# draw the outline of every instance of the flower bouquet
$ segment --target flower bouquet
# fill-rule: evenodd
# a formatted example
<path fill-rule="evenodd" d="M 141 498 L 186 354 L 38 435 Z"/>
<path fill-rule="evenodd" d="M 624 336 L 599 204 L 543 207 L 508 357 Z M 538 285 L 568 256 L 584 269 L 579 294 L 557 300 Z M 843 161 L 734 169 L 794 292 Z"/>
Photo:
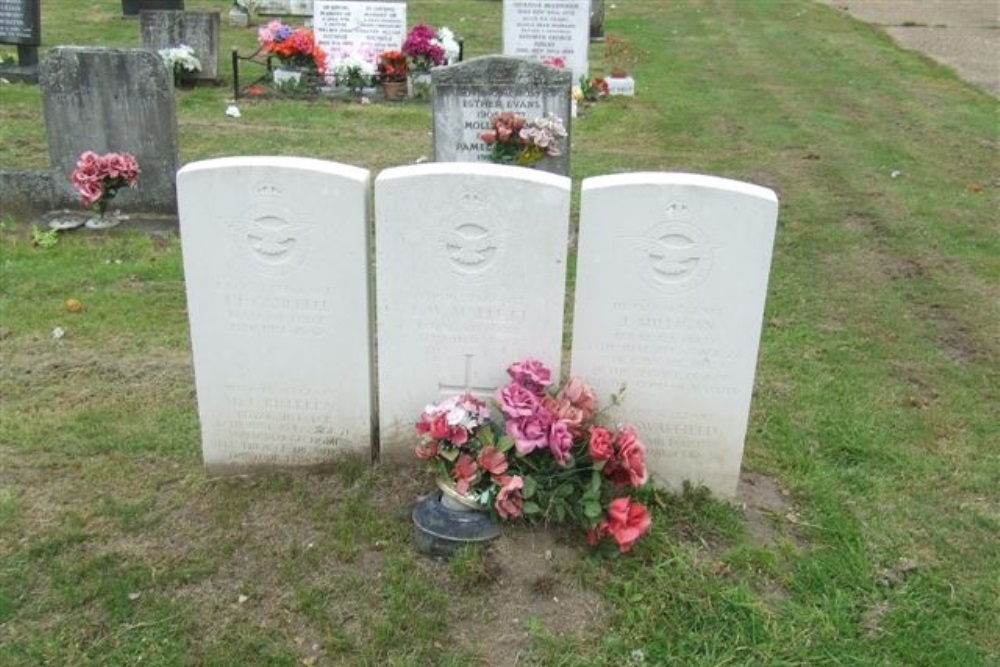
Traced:
<path fill-rule="evenodd" d="M 104 228 L 112 226 L 117 223 L 106 218 L 108 202 L 115 197 L 119 189 L 126 186 L 132 188 L 137 187 L 140 170 L 134 156 L 126 152 L 99 155 L 91 151 L 86 151 L 80 155 L 77 164 L 71 176 L 71 182 L 80 195 L 83 205 L 97 208 L 100 219 L 87 222 L 87 226 L 93 228 Z"/>
<path fill-rule="evenodd" d="M 356 94 L 360 94 L 364 89 L 373 85 L 373 80 L 377 73 L 376 59 L 374 51 L 366 47 L 359 49 L 345 49 L 338 53 L 332 61 L 330 67 L 338 86 L 344 86 Z"/>
<path fill-rule="evenodd" d="M 316 43 L 312 30 L 305 28 L 294 29 L 278 20 L 273 20 L 258 30 L 258 41 L 264 50 L 278 58 L 282 65 L 301 69 L 309 73 L 316 73 L 322 76 L 326 71 L 326 55 L 322 48 Z"/>
<path fill-rule="evenodd" d="M 399 49 L 391 49 L 379 53 L 377 67 L 378 75 L 383 87 L 384 94 L 387 100 L 399 100 L 405 98 L 407 93 L 407 81 L 408 61 L 406 56 Z"/>
<path fill-rule="evenodd" d="M 175 86 L 179 85 L 192 74 L 196 72 L 201 71 L 202 67 L 200 62 L 194 54 L 194 49 L 186 45 L 182 44 L 176 47 L 169 47 L 157 51 L 167 67 L 173 74 Z"/>
<path fill-rule="evenodd" d="M 457 61 L 460 53 L 460 46 L 456 40 L 453 32 L 446 27 L 437 30 L 426 24 L 421 23 L 414 26 L 407 35 L 401 49 L 409 60 L 414 70 L 421 71 L 428 71 L 433 67 Z"/>
<path fill-rule="evenodd" d="M 598 403 L 591 388 L 575 377 L 556 389 L 549 369 L 537 360 L 529 359 L 512 364 L 507 370 L 512 382 L 498 390 L 490 404 L 466 393 L 426 407 L 415 428 L 421 439 L 415 455 L 429 464 L 443 482 L 468 503 L 505 521 L 520 520 L 533 523 L 575 523 L 585 531 L 588 543 L 597 548 L 605 545 L 624 554 L 647 532 L 652 522 L 646 506 L 632 498 L 633 492 L 648 481 L 644 446 L 633 427 L 610 429 L 598 423 Z"/>
<path fill-rule="evenodd" d="M 561 119 L 551 114 L 527 121 L 523 115 L 508 111 L 504 111 L 491 117 L 491 129 L 481 133 L 481 138 L 490 148 L 490 161 L 500 164 L 512 164 L 522 166 L 532 166 L 544 157 L 550 156 L 554 157 L 562 154 L 561 143 L 568 136 Z"/>

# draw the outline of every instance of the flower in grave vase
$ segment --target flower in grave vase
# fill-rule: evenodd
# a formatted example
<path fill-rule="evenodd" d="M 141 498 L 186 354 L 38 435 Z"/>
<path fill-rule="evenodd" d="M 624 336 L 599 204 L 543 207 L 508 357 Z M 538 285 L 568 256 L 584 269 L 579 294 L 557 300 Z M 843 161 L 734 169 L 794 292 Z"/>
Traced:
<path fill-rule="evenodd" d="M 193 81 L 193 75 L 202 69 L 201 63 L 195 55 L 192 47 L 182 44 L 178 46 L 165 48 L 158 51 L 161 58 L 168 69 L 172 72 L 175 86 L 181 87 Z"/>
<path fill-rule="evenodd" d="M 327 69 L 327 54 L 316 42 L 312 30 L 305 28 L 294 29 L 278 20 L 273 20 L 258 30 L 258 41 L 264 50 L 278 60 L 282 66 L 301 69 L 308 73 L 326 74 Z"/>
<path fill-rule="evenodd" d="M 531 167 L 544 158 L 562 156 L 562 145 L 568 135 L 561 119 L 551 114 L 528 120 L 521 114 L 504 110 L 491 118 L 491 129 L 482 133 L 481 138 L 490 148 L 490 160 L 495 163 Z"/>
<path fill-rule="evenodd" d="M 140 172 L 139 165 L 132 154 L 125 152 L 99 155 L 91 151 L 86 151 L 80 155 L 76 167 L 71 176 L 71 182 L 81 197 L 81 201 L 85 206 L 96 208 L 99 217 L 86 222 L 89 228 L 106 228 L 116 225 L 117 221 L 107 214 L 108 204 L 122 187 L 137 188 Z"/>
<path fill-rule="evenodd" d="M 353 94 L 360 95 L 365 88 L 371 87 L 378 72 L 374 55 L 371 51 L 367 50 L 344 50 L 334 56 L 331 60 L 330 69 L 338 86 L 345 87 Z"/>

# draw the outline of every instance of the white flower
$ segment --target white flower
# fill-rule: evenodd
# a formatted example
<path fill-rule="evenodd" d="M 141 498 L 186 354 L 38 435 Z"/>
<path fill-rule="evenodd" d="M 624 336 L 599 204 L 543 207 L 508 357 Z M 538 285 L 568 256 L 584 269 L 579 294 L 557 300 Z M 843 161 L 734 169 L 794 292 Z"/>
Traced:
<path fill-rule="evenodd" d="M 448 27 L 443 27 L 438 30 L 435 42 L 436 41 L 445 51 L 447 63 L 452 64 L 457 62 L 460 52 L 460 46 L 455 38 L 454 34 Z"/>
<path fill-rule="evenodd" d="M 226 115 L 235 118 L 241 118 L 241 113 L 238 107 L 234 104 L 229 104 L 226 110 Z"/>
<path fill-rule="evenodd" d="M 159 50 L 158 53 L 168 68 L 172 71 L 179 69 L 186 72 L 194 72 L 201 71 L 202 67 L 200 62 L 194 54 L 193 48 L 182 44 L 177 47 L 170 47 Z"/>

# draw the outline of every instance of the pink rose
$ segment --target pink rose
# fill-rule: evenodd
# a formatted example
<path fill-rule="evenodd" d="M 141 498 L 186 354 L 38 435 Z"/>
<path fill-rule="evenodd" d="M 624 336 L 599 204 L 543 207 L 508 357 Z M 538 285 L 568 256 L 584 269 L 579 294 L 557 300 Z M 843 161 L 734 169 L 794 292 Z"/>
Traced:
<path fill-rule="evenodd" d="M 607 511 L 608 521 L 607 529 L 617 542 L 621 553 L 627 552 L 639 538 L 647 532 L 651 524 L 651 519 L 646 507 L 640 503 L 631 501 L 628 497 L 616 498 L 611 502 Z"/>
<path fill-rule="evenodd" d="M 467 454 L 461 454 L 456 462 L 454 467 L 451 472 L 456 481 L 456 490 L 462 494 L 468 493 L 470 485 L 477 475 L 478 468 L 472 457 Z"/>
<path fill-rule="evenodd" d="M 434 459 L 438 454 L 439 449 L 438 442 L 426 442 L 422 443 L 415 448 L 415 455 L 422 460 L 427 461 Z"/>
<path fill-rule="evenodd" d="M 546 387 L 552 383 L 551 371 L 539 360 L 530 358 L 523 361 L 514 363 L 506 370 L 514 382 L 520 384 L 536 395 L 541 395 Z"/>
<path fill-rule="evenodd" d="M 590 435 L 589 448 L 589 454 L 592 460 L 597 461 L 606 461 L 614 457 L 614 439 L 613 435 L 608 429 L 598 426 L 592 426 L 589 430 Z"/>
<path fill-rule="evenodd" d="M 498 450 L 494 447 L 490 446 L 485 448 L 480 454 L 477 460 L 478 465 L 492 475 L 497 476 L 501 475 L 508 469 L 508 463 L 503 453 Z"/>
<path fill-rule="evenodd" d="M 533 415 L 514 419 L 509 419 L 506 423 L 506 431 L 514 440 L 517 451 L 523 455 L 529 454 L 538 448 L 547 446 L 549 427 L 551 423 L 551 416 L 543 409 Z"/>
<path fill-rule="evenodd" d="M 538 411 L 539 405 L 537 397 L 530 391 L 519 384 L 511 383 L 500 389 L 497 395 L 497 399 L 505 415 L 512 418 L 531 416 Z"/>
<path fill-rule="evenodd" d="M 542 399 L 542 403 L 543 407 L 553 414 L 554 418 L 565 422 L 571 433 L 575 436 L 580 434 L 585 416 L 581 410 L 575 407 L 567 400 L 546 395 Z"/>
<path fill-rule="evenodd" d="M 548 442 L 550 451 L 557 464 L 562 467 L 566 467 L 571 457 L 571 452 L 573 444 L 573 437 L 566 423 L 562 421 L 556 421 L 551 425 L 549 433 Z"/>
<path fill-rule="evenodd" d="M 616 484 L 638 487 L 644 484 L 648 479 L 648 474 L 645 462 L 645 445 L 638 439 L 635 429 L 629 426 L 618 434 L 615 442 L 617 454 L 610 471 L 606 467 L 605 472 Z"/>
<path fill-rule="evenodd" d="M 501 486 L 495 501 L 495 507 L 502 519 L 516 518 L 522 515 L 523 503 L 522 491 L 523 485 L 523 479 L 518 476 L 510 477 L 504 476 L 498 481 Z"/>
<path fill-rule="evenodd" d="M 583 421 L 588 419 L 597 411 L 597 400 L 591 387 L 578 378 L 570 378 L 570 379 L 557 395 L 557 398 L 567 400 L 571 405 L 579 410 L 583 413 Z"/>

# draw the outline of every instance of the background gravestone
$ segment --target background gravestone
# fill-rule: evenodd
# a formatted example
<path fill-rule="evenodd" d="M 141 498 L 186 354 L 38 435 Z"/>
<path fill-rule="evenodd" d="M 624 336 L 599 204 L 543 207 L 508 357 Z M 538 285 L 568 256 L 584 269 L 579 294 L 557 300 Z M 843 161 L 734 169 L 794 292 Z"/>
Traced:
<path fill-rule="evenodd" d="M 778 208 L 777 197 L 770 189 L 715 177 L 685 174 L 635 173 L 584 179 L 582 190 L 572 350 L 572 374 L 584 378 L 602 400 L 625 384 L 624 402 L 614 410 L 617 421 L 634 424 L 647 448 L 647 465 L 654 480 L 679 491 L 684 480 L 706 485 L 718 498 L 731 499 L 736 495 L 751 398 Z"/>
<path fill-rule="evenodd" d="M 385 50 L 400 48 L 406 36 L 406 16 L 407 6 L 405 2 L 345 0 L 315 0 L 313 8 L 313 29 L 318 43 L 331 58 L 343 51 L 351 51 L 360 47 L 370 47 L 375 55 Z"/>
<path fill-rule="evenodd" d="M 123 16 L 138 16 L 144 10 L 184 10 L 184 0 L 122 0 L 122 10 Z"/>
<path fill-rule="evenodd" d="M 70 182 L 70 176 L 81 153 L 88 151 L 98 152 L 126 151 L 135 155 L 141 170 L 138 190 L 122 189 L 112 203 L 113 207 L 150 212 L 172 212 L 176 210 L 175 177 L 178 166 L 178 139 L 173 77 L 157 54 L 143 49 L 111 49 L 95 47 L 60 46 L 50 50 L 40 65 L 44 115 L 51 167 L 67 192 L 74 192 Z"/>
<path fill-rule="evenodd" d="M 35 83 L 38 79 L 38 47 L 41 43 L 40 0 L 3 0 L 0 4 L 0 44 L 11 44 L 17 46 L 18 61 L 16 65 L 10 64 L 0 64 L 0 76 L 9 80 Z"/>
<path fill-rule="evenodd" d="M 589 57 L 591 0 L 503 0 L 503 55 L 526 58 L 540 61 L 552 58 L 563 58 L 567 67 L 572 70 L 574 83 L 582 77 L 589 78 Z"/>
<path fill-rule="evenodd" d="M 201 71 L 194 73 L 191 78 L 205 80 L 217 80 L 220 25 L 220 12 L 196 12 L 143 10 L 140 15 L 140 29 L 143 48 L 155 51 L 184 44 L 192 48 L 202 67 Z"/>
<path fill-rule="evenodd" d="M 313 13 L 313 0 L 262 0 L 257 8 L 257 14 L 262 15 L 291 16 L 311 16 Z"/>
<path fill-rule="evenodd" d="M 605 13 L 605 0 L 591 0 L 590 21 L 590 42 L 600 42 L 604 41 L 605 33 L 604 29 Z"/>
<path fill-rule="evenodd" d="M 491 127 L 490 120 L 493 115 L 506 110 L 523 114 L 528 120 L 551 113 L 560 118 L 570 136 L 565 139 L 563 155 L 556 157 L 546 157 L 536 165 L 535 169 L 568 176 L 570 172 L 571 102 L 572 73 L 568 70 L 549 67 L 533 61 L 502 56 L 486 56 L 462 62 L 453 66 L 434 68 L 431 73 L 433 85 L 434 158 L 439 162 L 489 162 L 489 148 L 479 136 Z"/>
<path fill-rule="evenodd" d="M 369 308 L 369 171 L 315 159 L 288 157 L 232 157 L 187 164 L 178 174 L 179 217 L 204 461 L 210 474 L 227 474 L 294 468 L 327 468 L 346 452 L 371 457 L 372 401 L 371 315 Z"/>
<path fill-rule="evenodd" d="M 379 417 L 382 460 L 412 459 L 416 439 L 413 427 L 425 405 L 467 390 L 481 398 L 506 381 L 506 367 L 529 356 L 542 360 L 558 375 L 561 357 L 571 179 L 528 169 L 486 164 L 427 164 L 388 169 L 380 173 L 375 182 Z"/>

